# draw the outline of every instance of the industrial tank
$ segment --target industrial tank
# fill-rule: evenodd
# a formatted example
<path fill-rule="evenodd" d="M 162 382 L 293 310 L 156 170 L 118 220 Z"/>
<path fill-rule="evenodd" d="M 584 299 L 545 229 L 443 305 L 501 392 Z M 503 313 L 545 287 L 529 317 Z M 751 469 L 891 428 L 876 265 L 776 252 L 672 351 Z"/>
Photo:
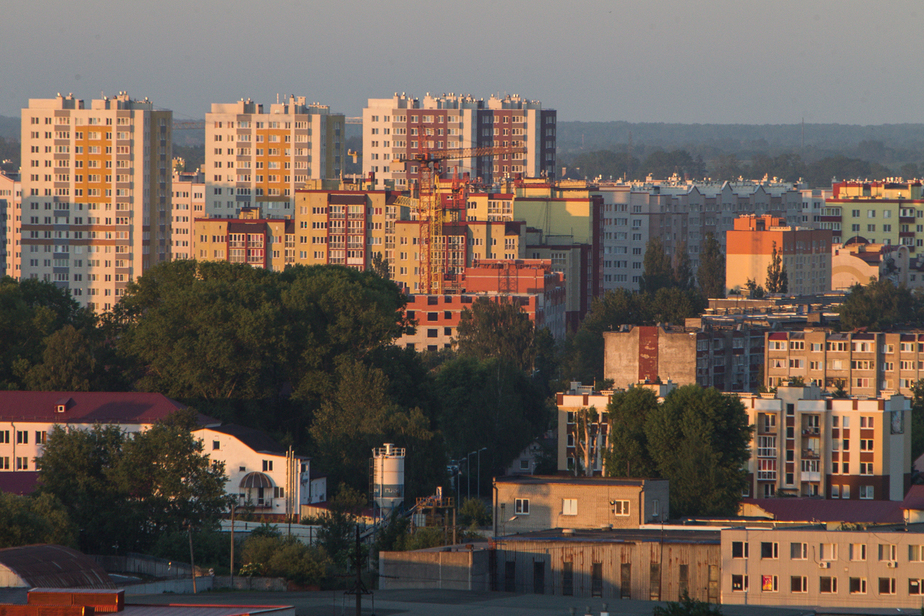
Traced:
<path fill-rule="evenodd" d="M 380 509 L 391 509 L 401 504 L 404 499 L 404 467 L 405 449 L 396 447 L 390 443 L 386 443 L 383 447 L 373 449 L 373 499 Z"/>

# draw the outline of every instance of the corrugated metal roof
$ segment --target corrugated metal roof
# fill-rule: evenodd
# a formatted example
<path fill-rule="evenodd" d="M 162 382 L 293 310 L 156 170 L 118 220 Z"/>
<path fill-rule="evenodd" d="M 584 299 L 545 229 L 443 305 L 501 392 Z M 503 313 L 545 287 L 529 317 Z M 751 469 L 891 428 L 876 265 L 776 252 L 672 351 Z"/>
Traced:
<path fill-rule="evenodd" d="M 742 502 L 763 509 L 775 520 L 791 522 L 812 522 L 889 523 L 899 523 L 903 522 L 902 503 L 898 501 L 852 500 L 835 500 L 811 498 L 768 498 L 766 499 L 743 499 Z"/>
<path fill-rule="evenodd" d="M 115 588 L 115 585 L 104 570 L 93 560 L 73 549 L 58 545 L 48 544 L 39 544 L 12 548 L 0 549 L 0 564 L 16 574 L 28 584 L 34 587 L 61 588 Z"/>

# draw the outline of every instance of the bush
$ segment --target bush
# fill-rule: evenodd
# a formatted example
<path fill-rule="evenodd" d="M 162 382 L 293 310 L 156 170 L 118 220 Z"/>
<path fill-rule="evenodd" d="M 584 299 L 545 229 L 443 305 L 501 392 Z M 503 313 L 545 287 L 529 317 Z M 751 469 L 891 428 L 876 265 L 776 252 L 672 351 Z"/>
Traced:
<path fill-rule="evenodd" d="M 323 550 L 307 546 L 293 537 L 268 536 L 263 533 L 250 537 L 244 542 L 243 556 L 244 564 L 241 568 L 241 575 L 260 575 L 272 577 L 280 577 L 300 585 L 315 585 L 320 583 L 330 562 Z"/>
<path fill-rule="evenodd" d="M 491 514 L 488 508 L 483 501 L 477 498 L 466 498 L 463 502 L 459 510 L 459 515 L 461 523 L 473 529 L 491 524 Z"/>

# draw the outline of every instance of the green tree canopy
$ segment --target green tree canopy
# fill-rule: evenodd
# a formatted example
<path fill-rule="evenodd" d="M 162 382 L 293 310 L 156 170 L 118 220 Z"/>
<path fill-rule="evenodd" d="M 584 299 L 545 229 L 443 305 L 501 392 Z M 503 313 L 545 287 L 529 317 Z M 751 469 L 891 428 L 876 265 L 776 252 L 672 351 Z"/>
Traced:
<path fill-rule="evenodd" d="M 459 354 L 472 356 L 482 360 L 490 358 L 501 359 L 525 371 L 532 371 L 537 349 L 535 343 L 536 333 L 533 323 L 523 309 L 508 298 L 499 297 L 496 300 L 480 296 L 470 307 L 462 311 L 457 329 L 457 336 L 456 340 Z"/>
<path fill-rule="evenodd" d="M 844 302 L 838 309 L 840 316 L 840 327 L 844 330 L 863 328 L 880 331 L 888 329 L 896 325 L 914 322 L 919 320 L 916 313 L 920 305 L 919 299 L 903 286 L 896 287 L 887 278 L 864 285 L 853 285 Z"/>
<path fill-rule="evenodd" d="M 766 287 L 768 293 L 787 293 L 788 289 L 788 274 L 785 266 L 782 262 L 782 252 L 777 249 L 776 242 L 773 242 L 771 261 L 767 269 Z"/>
<path fill-rule="evenodd" d="M 726 260 L 719 243 L 711 232 L 706 234 L 702 247 L 697 274 L 697 280 L 704 295 L 709 298 L 725 298 L 726 264 Z"/>
<path fill-rule="evenodd" d="M 723 394 L 712 388 L 704 389 L 697 385 L 689 385 L 673 390 L 649 418 L 645 429 L 649 453 L 657 468 L 658 474 L 670 481 L 671 517 L 735 515 L 746 481 L 745 465 L 749 458 L 749 446 L 751 431 L 743 405 L 737 397 Z"/>
<path fill-rule="evenodd" d="M 650 454 L 646 428 L 649 419 L 658 407 L 657 397 L 651 389 L 640 387 L 631 387 L 627 390 L 615 392 L 607 408 L 608 425 L 608 447 L 604 457 L 607 477 L 635 477 L 642 478 L 658 476 L 658 469 Z"/>
<path fill-rule="evenodd" d="M 90 430 L 66 430 L 58 425 L 49 433 L 42 456 L 37 459 L 40 479 L 40 493 L 53 496 L 61 502 L 79 531 L 78 544 L 81 550 L 92 553 L 108 553 L 148 549 L 162 533 L 191 528 L 206 528 L 214 525 L 229 502 L 224 491 L 225 478 L 222 465 L 214 465 L 201 452 L 201 444 L 189 431 L 192 411 L 179 413 L 143 432 L 125 435 L 117 426 L 96 426 Z"/>
<path fill-rule="evenodd" d="M 662 241 L 657 236 L 647 242 L 646 249 L 643 260 L 643 273 L 639 280 L 639 290 L 643 292 L 654 293 L 660 289 L 672 286 L 674 274 L 670 257 L 666 254 Z"/>

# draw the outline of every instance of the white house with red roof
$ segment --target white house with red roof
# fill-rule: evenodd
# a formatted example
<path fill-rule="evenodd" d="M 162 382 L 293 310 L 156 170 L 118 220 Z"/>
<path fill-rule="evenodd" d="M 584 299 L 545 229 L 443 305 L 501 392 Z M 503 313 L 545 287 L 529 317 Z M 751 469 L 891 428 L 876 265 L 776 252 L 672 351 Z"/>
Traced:
<path fill-rule="evenodd" d="M 238 495 L 237 506 L 249 508 L 255 514 L 263 516 L 284 517 L 288 515 L 298 516 L 302 506 L 326 500 L 326 478 L 311 477 L 310 458 L 294 455 L 265 433 L 261 431 L 233 424 L 226 425 L 205 427 L 194 431 L 194 435 L 203 443 L 203 453 L 209 455 L 211 459 L 224 462 L 227 478 L 226 493 Z"/>
<path fill-rule="evenodd" d="M 141 432 L 186 406 L 159 393 L 115 392 L 70 392 L 0 391 L 0 490 L 21 494 L 32 492 L 37 478 L 35 459 L 40 457 L 48 433 L 57 424 L 71 429 L 90 429 L 97 424 L 117 425 L 125 432 Z M 204 426 L 220 425 L 218 420 L 199 414 L 198 423 Z"/>

